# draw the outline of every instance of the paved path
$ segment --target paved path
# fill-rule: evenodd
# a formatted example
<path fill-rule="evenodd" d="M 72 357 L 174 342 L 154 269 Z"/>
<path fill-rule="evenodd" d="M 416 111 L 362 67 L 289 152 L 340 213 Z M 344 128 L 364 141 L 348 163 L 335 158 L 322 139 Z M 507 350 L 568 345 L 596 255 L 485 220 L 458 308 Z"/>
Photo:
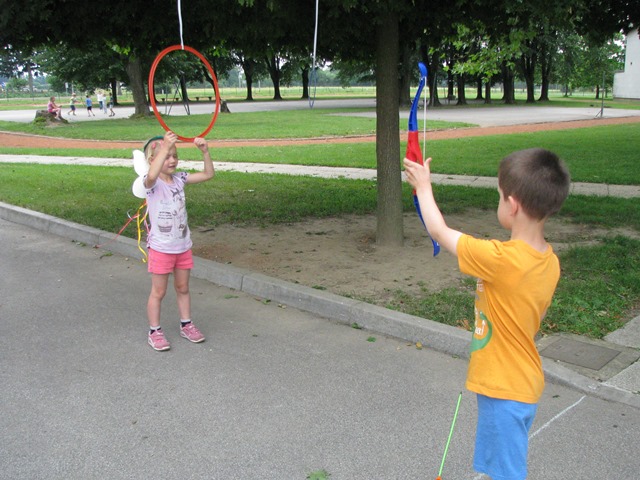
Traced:
<path fill-rule="evenodd" d="M 177 326 L 166 319 L 164 326 L 174 348 L 166 353 L 153 352 L 146 344 L 145 302 L 150 284 L 144 265 L 124 255 L 103 256 L 103 252 L 68 239 L 70 225 L 31 215 L 39 229 L 0 219 L 1 274 L 0 329 L 0 437 L 1 479 L 146 479 L 303 480 L 308 474 L 325 468 L 333 480 L 412 479 L 436 477 L 458 394 L 463 388 L 466 360 L 427 348 L 418 351 L 412 344 L 371 331 L 353 329 L 348 326 L 245 291 L 267 280 L 247 272 L 243 290 L 231 289 L 195 277 L 192 284 L 193 315 L 208 338 L 204 344 L 192 345 L 178 337 Z M 621 403 L 607 401 L 549 382 L 531 432 L 530 479 L 635 479 L 640 468 L 640 410 Z M 474 396 L 463 390 L 461 408 L 444 471 L 444 479 L 481 480 L 470 468 L 476 412 Z M 163 314 L 165 319 L 178 318 L 170 293 Z M 83 238 L 93 232 L 86 228 L 72 236 Z"/>
<path fill-rule="evenodd" d="M 463 122 L 485 127 L 584 120 L 590 120 L 601 116 L 601 104 L 594 100 L 593 106 L 571 108 L 547 106 L 539 106 L 523 108 L 522 106 L 500 106 L 469 109 L 449 106 L 428 109 L 428 120 L 439 120 L 453 122 Z M 284 110 L 303 110 L 309 108 L 309 102 L 300 100 L 289 100 L 280 102 L 268 101 L 229 103 L 231 113 Z M 314 109 L 359 108 L 375 108 L 375 99 L 340 99 L 338 100 L 317 100 L 314 104 Z M 97 112 L 95 117 L 88 117 L 83 109 L 79 108 L 77 115 L 70 117 L 63 113 L 64 118 L 72 122 L 82 122 L 126 118 L 134 113 L 134 107 L 117 107 L 115 118 Z M 36 109 L 26 110 L 0 111 L 0 120 L 28 123 L 34 121 Z M 640 117 L 640 111 L 604 108 L 602 118 Z M 204 114 L 213 112 L 213 104 L 201 102 L 189 105 L 191 114 Z M 185 109 L 175 105 L 171 111 L 171 115 L 186 115 Z M 349 113 L 349 115 L 375 117 L 375 112 Z M 408 118 L 408 110 L 403 110 L 400 114 L 401 118 Z"/>
<path fill-rule="evenodd" d="M 341 167 L 303 166 L 296 165 L 229 162 L 216 162 L 215 166 L 218 171 L 237 171 L 251 173 L 264 173 L 297 175 L 330 178 L 368 179 L 375 180 L 378 173 L 373 169 Z M 60 164 L 106 166 L 132 166 L 132 159 L 114 159 L 94 157 L 63 157 L 28 155 L 0 155 L 0 163 L 27 163 Z M 640 185 L 616 185 L 573 182 L 571 194 L 605 196 L 612 196 L 624 198 L 635 198 L 640 197 Z M 489 177 L 443 174 L 432 174 L 433 181 L 437 184 L 460 185 L 476 187 L 497 188 L 497 178 Z M 202 162 L 181 161 L 180 167 L 189 170 L 202 169 Z"/>

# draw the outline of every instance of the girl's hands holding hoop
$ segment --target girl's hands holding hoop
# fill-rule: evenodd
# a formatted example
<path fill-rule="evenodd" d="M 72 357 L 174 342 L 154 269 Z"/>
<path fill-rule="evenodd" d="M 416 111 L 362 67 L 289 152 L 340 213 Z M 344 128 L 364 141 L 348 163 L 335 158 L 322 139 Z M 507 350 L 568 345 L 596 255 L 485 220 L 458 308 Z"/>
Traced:
<path fill-rule="evenodd" d="M 161 177 L 166 181 L 171 173 L 171 169 L 175 170 L 177 163 L 177 154 L 175 145 L 178 139 L 177 135 L 171 131 L 167 131 L 162 140 L 157 140 L 150 144 L 148 148 L 152 150 L 150 158 L 149 170 L 144 180 L 144 187 L 148 189 L 152 188 L 155 184 L 157 179 Z"/>
<path fill-rule="evenodd" d="M 162 147 L 163 145 L 167 150 L 169 150 L 176 144 L 178 140 L 178 135 L 171 131 L 167 131 L 164 136 L 163 143 Z"/>
<path fill-rule="evenodd" d="M 202 172 L 198 172 L 190 173 L 187 179 L 187 183 L 198 183 L 206 181 L 210 179 L 214 176 L 214 168 L 208 148 L 208 143 L 203 137 L 195 137 L 193 140 L 194 145 L 201 151 L 203 156 L 204 168 Z"/>
<path fill-rule="evenodd" d="M 206 140 L 204 138 L 200 137 L 195 137 L 197 138 L 194 138 L 193 142 L 202 153 L 204 153 L 208 152 L 208 144 Z"/>

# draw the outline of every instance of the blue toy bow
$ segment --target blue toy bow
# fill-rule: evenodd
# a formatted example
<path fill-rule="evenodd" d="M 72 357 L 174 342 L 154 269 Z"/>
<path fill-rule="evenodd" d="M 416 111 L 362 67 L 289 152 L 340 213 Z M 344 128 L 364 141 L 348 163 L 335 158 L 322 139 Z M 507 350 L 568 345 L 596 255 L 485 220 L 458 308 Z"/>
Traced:
<path fill-rule="evenodd" d="M 419 142 L 418 131 L 417 111 L 420 98 L 423 89 L 426 83 L 427 77 L 427 67 L 421 62 L 418 64 L 421 76 L 418 89 L 412 103 L 409 116 L 408 125 L 408 137 L 406 153 L 406 158 L 423 165 L 423 158 Z M 427 234 L 429 234 L 428 230 L 422 216 L 419 202 L 415 190 L 413 190 L 413 197 L 416 210 L 423 224 L 427 230 Z M 433 255 L 434 257 L 440 252 L 440 245 L 431 237 L 434 251 Z"/>

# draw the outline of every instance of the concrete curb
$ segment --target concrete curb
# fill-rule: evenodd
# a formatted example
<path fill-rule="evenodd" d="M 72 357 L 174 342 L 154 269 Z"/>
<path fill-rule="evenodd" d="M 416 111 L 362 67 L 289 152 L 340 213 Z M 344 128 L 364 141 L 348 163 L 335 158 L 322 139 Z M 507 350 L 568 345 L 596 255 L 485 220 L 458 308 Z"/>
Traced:
<path fill-rule="evenodd" d="M 327 292 L 287 282 L 243 269 L 196 257 L 192 276 L 254 296 L 297 308 L 343 324 L 351 325 L 355 324 L 364 329 L 416 343 L 421 342 L 424 347 L 462 358 L 469 358 L 470 333 L 457 328 L 343 297 Z M 0 202 L 0 218 L 76 241 L 100 247 L 121 255 L 134 257 L 140 254 L 136 241 L 123 237 L 114 238 L 113 234 L 38 212 Z M 571 387 L 586 394 L 610 401 L 622 403 L 640 409 L 640 396 L 593 380 L 547 359 L 543 359 L 544 376 L 548 381 Z"/>
<path fill-rule="evenodd" d="M 607 384 L 598 382 L 571 370 L 568 368 L 552 360 L 543 358 L 543 367 L 546 379 L 553 383 L 570 387 L 589 395 L 600 398 L 604 400 L 620 403 L 640 409 L 640 396 Z"/>

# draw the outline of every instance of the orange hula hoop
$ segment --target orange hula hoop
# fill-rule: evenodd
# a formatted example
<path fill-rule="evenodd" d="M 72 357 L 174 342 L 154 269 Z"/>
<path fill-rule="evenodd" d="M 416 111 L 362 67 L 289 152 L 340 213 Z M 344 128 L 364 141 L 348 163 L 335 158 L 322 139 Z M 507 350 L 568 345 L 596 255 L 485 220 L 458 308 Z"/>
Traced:
<path fill-rule="evenodd" d="M 178 50 L 184 50 L 189 52 L 196 56 L 205 66 L 210 75 L 213 80 L 214 90 L 216 97 L 216 102 L 215 109 L 211 121 L 206 129 L 197 136 L 204 138 L 210 132 L 214 125 L 218 115 L 220 107 L 220 98 L 217 78 L 210 64 L 203 55 L 192 47 L 179 45 L 174 45 L 164 49 L 157 55 L 151 67 L 148 80 L 149 96 L 152 108 L 155 116 L 165 131 L 170 131 L 170 129 L 162 117 L 157 107 L 155 98 L 154 83 L 155 73 L 158 65 L 163 58 L 169 53 Z M 181 141 L 188 142 L 192 142 L 195 137 L 183 137 L 174 132 Z"/>

